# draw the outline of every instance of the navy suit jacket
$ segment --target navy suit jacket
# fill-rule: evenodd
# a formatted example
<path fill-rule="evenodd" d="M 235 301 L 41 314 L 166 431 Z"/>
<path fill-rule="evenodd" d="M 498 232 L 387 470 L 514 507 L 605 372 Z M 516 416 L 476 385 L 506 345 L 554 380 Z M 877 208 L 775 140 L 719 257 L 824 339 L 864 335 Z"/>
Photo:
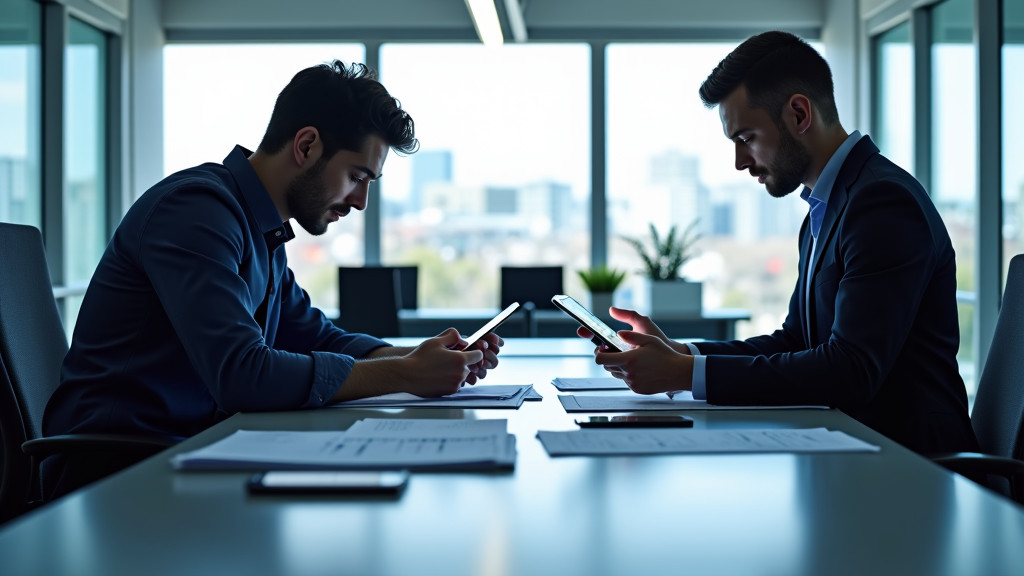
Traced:
<path fill-rule="evenodd" d="M 879 149 L 865 136 L 852 149 L 837 176 L 822 223 L 815 256 L 810 255 L 812 240 L 808 218 L 800 231 L 800 274 L 783 327 L 772 334 L 741 341 L 697 343 L 702 354 L 706 354 L 707 401 L 716 404 L 805 404 L 833 406 L 892 439 L 918 452 L 977 450 L 977 443 L 969 420 L 965 388 L 956 363 L 959 335 L 956 301 L 955 256 L 947 230 L 927 193 L 916 179 L 879 154 Z M 805 294 L 807 277 L 812 284 L 809 306 Z"/>

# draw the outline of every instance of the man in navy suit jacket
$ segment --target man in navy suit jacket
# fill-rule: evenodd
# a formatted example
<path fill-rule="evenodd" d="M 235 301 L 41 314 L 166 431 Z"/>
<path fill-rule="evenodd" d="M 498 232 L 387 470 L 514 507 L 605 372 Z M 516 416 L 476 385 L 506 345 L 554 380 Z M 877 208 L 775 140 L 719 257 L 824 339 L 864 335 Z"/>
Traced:
<path fill-rule="evenodd" d="M 954 252 L 946 229 L 929 196 L 917 180 L 884 157 L 868 137 L 842 129 L 835 106 L 831 71 L 822 57 L 803 40 L 784 32 L 770 32 L 749 38 L 720 63 L 700 88 L 701 98 L 708 107 L 718 106 L 725 134 L 735 145 L 736 169 L 749 171 L 775 198 L 787 195 L 803 184 L 802 196 L 810 206 L 800 233 L 800 273 L 785 322 L 775 333 L 740 341 L 681 344 L 668 339 L 650 319 L 633 311 L 612 308 L 612 316 L 630 324 L 633 330 L 619 333 L 634 349 L 619 353 L 598 349 L 595 360 L 637 392 L 647 394 L 692 389 L 694 397 L 725 405 L 811 404 L 833 406 L 907 447 L 922 452 L 977 450 L 977 443 L 968 417 L 966 391 L 955 361 L 959 343 Z"/>

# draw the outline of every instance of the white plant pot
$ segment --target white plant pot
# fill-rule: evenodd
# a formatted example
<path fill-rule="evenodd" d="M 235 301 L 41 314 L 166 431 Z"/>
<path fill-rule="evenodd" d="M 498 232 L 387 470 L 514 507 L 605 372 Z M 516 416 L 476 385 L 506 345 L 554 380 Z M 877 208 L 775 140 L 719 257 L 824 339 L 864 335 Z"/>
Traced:
<path fill-rule="evenodd" d="M 647 300 L 647 307 L 652 315 L 658 314 L 687 315 L 700 316 L 702 312 L 702 283 L 682 280 L 654 280 L 646 279 L 645 284 Z"/>
<path fill-rule="evenodd" d="M 590 310 L 596 315 L 601 318 L 609 318 L 610 316 L 608 311 L 610 306 L 613 304 L 613 293 L 609 292 L 590 292 Z"/>

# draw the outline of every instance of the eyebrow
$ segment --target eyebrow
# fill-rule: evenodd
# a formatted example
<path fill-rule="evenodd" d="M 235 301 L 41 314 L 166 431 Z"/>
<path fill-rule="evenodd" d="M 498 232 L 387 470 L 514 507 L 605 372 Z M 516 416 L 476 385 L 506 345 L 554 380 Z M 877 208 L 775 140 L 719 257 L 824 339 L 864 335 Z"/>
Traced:
<path fill-rule="evenodd" d="M 750 129 L 745 128 L 741 128 L 736 130 L 730 135 L 728 137 L 729 140 L 735 140 L 741 133 L 749 131 Z"/>
<path fill-rule="evenodd" d="M 371 180 L 376 180 L 380 178 L 383 174 L 377 174 L 367 167 L 363 166 L 354 166 L 354 168 L 363 172 L 368 176 L 369 176 Z"/>

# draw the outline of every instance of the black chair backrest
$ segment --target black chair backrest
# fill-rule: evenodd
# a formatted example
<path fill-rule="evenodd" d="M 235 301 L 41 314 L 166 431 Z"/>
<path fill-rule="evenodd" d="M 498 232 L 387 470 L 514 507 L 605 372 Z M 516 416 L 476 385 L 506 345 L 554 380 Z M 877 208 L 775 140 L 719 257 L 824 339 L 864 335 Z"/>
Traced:
<path fill-rule="evenodd" d="M 398 313 L 402 300 L 400 271 L 393 267 L 338 267 L 339 289 L 339 317 L 336 324 L 346 331 L 364 333 L 380 337 L 401 336 Z"/>
<path fill-rule="evenodd" d="M 500 307 L 504 308 L 513 302 L 519 302 L 524 305 L 531 301 L 536 309 L 554 309 L 551 299 L 553 295 L 564 293 L 563 286 L 563 266 L 534 266 L 522 267 L 502 266 L 501 270 L 500 287 Z"/>
<path fill-rule="evenodd" d="M 400 309 L 418 309 L 418 266 L 411 265 L 409 266 L 394 266 L 393 268 L 397 270 L 399 275 L 400 303 Z"/>
<path fill-rule="evenodd" d="M 59 383 L 61 365 L 69 347 L 54 297 L 41 234 L 35 227 L 0 223 L 0 343 L 0 438 L 3 452 L 0 473 L 0 514 L 25 503 L 32 464 L 21 450 L 21 444 L 27 440 L 42 437 L 42 419 L 46 404 Z"/>
<path fill-rule="evenodd" d="M 971 417 L 971 421 L 983 453 L 1024 460 L 1024 255 L 1016 255 L 1011 259 L 1002 301 L 991 344 L 979 383 Z"/>

